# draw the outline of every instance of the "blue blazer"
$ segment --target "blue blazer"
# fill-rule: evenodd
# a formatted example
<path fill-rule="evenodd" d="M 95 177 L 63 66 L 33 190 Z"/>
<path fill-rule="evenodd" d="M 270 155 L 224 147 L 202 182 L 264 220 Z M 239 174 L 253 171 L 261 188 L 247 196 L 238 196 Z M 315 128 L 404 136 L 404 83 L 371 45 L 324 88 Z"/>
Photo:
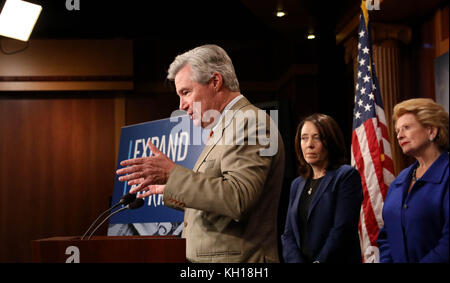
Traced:
<path fill-rule="evenodd" d="M 412 172 L 417 165 L 417 161 L 409 167 L 402 171 L 390 186 L 384 203 L 383 212 L 384 227 L 380 231 L 377 239 L 380 253 L 380 262 L 449 262 L 449 154 L 445 151 L 430 167 L 421 178 L 417 180 L 408 195 L 408 190 L 411 180 Z"/>
<path fill-rule="evenodd" d="M 356 169 L 348 165 L 344 165 L 337 169 L 328 171 L 322 180 L 310 204 L 307 221 L 308 225 L 308 246 L 314 256 L 314 261 L 325 262 L 353 262 L 358 263 L 362 262 L 358 230 L 359 217 L 363 196 L 361 177 Z M 307 262 L 301 252 L 300 235 L 298 224 L 298 210 L 299 200 L 306 182 L 302 177 L 298 177 L 291 183 L 290 197 L 284 233 L 281 237 L 284 261 L 291 263 L 300 263 Z"/>

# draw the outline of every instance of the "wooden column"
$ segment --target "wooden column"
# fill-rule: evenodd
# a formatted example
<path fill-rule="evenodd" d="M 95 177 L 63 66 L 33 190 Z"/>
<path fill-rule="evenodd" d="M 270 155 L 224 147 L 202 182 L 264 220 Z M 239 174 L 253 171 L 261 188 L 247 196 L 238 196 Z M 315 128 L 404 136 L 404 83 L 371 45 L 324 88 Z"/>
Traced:
<path fill-rule="evenodd" d="M 373 60 L 374 60 L 376 72 L 378 77 L 380 90 L 384 106 L 385 113 L 390 141 L 395 173 L 397 174 L 405 167 L 403 154 L 397 142 L 395 134 L 395 130 L 392 119 L 393 107 L 398 103 L 401 96 L 400 81 L 401 46 L 407 44 L 411 41 L 411 29 L 406 26 L 373 23 L 372 30 Z"/>

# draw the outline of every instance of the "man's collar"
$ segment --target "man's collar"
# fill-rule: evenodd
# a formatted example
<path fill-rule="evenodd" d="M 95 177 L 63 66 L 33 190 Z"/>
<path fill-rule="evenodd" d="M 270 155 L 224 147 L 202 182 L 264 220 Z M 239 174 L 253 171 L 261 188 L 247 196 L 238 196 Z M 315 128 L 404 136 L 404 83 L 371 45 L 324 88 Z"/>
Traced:
<path fill-rule="evenodd" d="M 214 131 L 217 127 L 218 126 L 227 110 L 230 110 L 240 99 L 244 97 L 242 94 L 240 94 L 228 103 L 225 107 L 221 113 L 220 117 L 216 120 L 214 126 L 212 127 L 212 131 Z"/>

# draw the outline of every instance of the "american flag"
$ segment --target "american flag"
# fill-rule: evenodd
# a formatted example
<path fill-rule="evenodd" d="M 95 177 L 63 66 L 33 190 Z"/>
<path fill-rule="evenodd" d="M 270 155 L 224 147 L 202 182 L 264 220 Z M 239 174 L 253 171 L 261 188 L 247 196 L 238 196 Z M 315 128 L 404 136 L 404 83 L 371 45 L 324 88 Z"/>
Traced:
<path fill-rule="evenodd" d="M 382 100 L 372 58 L 372 50 L 370 34 L 370 25 L 368 29 L 368 16 L 364 0 L 361 6 L 360 25 L 358 32 L 358 58 L 357 79 L 355 89 L 355 103 L 353 115 L 353 124 L 351 158 L 352 166 L 356 166 L 361 176 L 364 196 L 360 214 L 359 231 L 363 262 L 379 262 L 378 246 L 376 241 L 379 230 L 383 225 L 382 210 L 388 187 L 394 179 L 394 170 L 388 133 Z"/>

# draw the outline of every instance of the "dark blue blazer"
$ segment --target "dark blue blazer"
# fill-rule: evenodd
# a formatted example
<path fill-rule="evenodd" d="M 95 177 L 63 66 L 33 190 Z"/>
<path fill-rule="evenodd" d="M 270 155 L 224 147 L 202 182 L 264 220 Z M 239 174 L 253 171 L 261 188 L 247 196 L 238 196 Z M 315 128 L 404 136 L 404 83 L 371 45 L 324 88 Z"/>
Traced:
<path fill-rule="evenodd" d="M 380 231 L 377 239 L 380 252 L 380 262 L 449 262 L 449 154 L 445 151 L 416 182 L 408 195 L 408 189 L 411 182 L 412 172 L 418 163 L 416 162 L 401 172 L 390 186 L 384 203 L 383 212 L 384 227 Z"/>
<path fill-rule="evenodd" d="M 356 169 L 348 165 L 344 165 L 337 169 L 328 171 L 322 180 L 311 202 L 307 219 L 308 225 L 308 235 L 307 244 L 314 257 L 313 261 L 326 262 L 353 262 L 358 263 L 362 262 L 358 230 L 359 217 L 363 196 L 361 177 Z M 285 262 L 296 263 L 307 262 L 301 252 L 298 219 L 299 200 L 306 182 L 302 177 L 298 177 L 291 183 L 290 197 L 284 233 L 281 237 L 282 241 L 283 257 Z"/>

